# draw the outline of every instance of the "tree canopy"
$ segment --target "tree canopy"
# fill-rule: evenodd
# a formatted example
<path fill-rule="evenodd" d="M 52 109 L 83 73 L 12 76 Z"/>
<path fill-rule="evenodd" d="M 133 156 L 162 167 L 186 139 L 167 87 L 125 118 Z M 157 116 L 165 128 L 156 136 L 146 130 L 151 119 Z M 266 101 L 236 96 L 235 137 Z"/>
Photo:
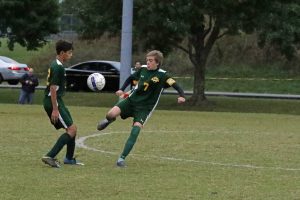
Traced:
<path fill-rule="evenodd" d="M 262 13 L 259 20 L 261 23 L 257 28 L 259 35 L 259 44 L 262 48 L 266 44 L 270 44 L 276 48 L 284 55 L 289 59 L 291 59 L 299 49 L 300 41 L 300 1 L 274 1 L 271 6 L 269 6 L 268 12 Z"/>
<path fill-rule="evenodd" d="M 289 59 L 293 57 L 299 48 L 300 34 L 300 0 L 164 0 L 135 0 L 134 5 L 134 22 L 133 26 L 134 40 L 146 49 L 158 49 L 166 54 L 177 48 L 187 53 L 194 68 L 194 84 L 193 95 L 190 100 L 193 104 L 197 104 L 205 99 L 205 72 L 207 59 L 212 48 L 216 41 L 226 35 L 232 35 L 255 32 L 259 35 L 258 40 L 260 47 L 269 44 L 277 48 Z M 12 31 L 9 45 L 12 49 L 16 41 L 30 50 L 45 44 L 45 36 L 58 31 L 59 4 L 57 0 L 36 1 L 32 0 L 1 0 L 0 11 L 3 17 L 0 18 L 0 27 L 10 27 Z M 121 31 L 122 4 L 121 0 L 64 0 L 62 4 L 65 13 L 69 12 L 76 15 L 81 21 L 78 31 L 82 38 L 90 39 L 99 38 L 105 33 L 113 35 L 119 35 Z"/>
<path fill-rule="evenodd" d="M 0 30 L 3 32 L 10 30 L 8 34 L 9 38 L 8 42 L 8 46 L 11 50 L 14 48 L 14 44 L 18 43 L 22 46 L 27 47 L 28 50 L 33 50 L 44 45 L 46 42 L 45 38 L 50 35 L 58 32 L 58 20 L 60 15 L 59 10 L 59 5 L 58 0 L 46 0 L 42 1 L 30 0 L 0 0 L 0 11 L 1 15 L 0 22 Z"/>
<path fill-rule="evenodd" d="M 271 44 L 278 48 L 287 58 L 291 58 L 299 47 L 300 21 L 300 3 L 296 0 L 201 0 L 170 0 L 166 1 L 156 0 L 140 0 L 134 2 L 134 41 L 142 43 L 145 49 L 158 49 L 167 53 L 177 48 L 187 53 L 194 66 L 194 84 L 193 95 L 191 100 L 195 105 L 205 99 L 205 67 L 208 56 L 215 42 L 224 35 L 257 32 L 259 36 L 258 40 L 260 45 Z M 65 3 L 82 6 L 74 6 L 74 11 L 83 22 L 80 28 L 80 32 L 84 38 L 91 38 L 100 37 L 103 33 L 107 32 L 113 35 L 120 33 L 122 10 L 122 1 L 91 0 L 88 2 L 81 0 L 66 0 Z"/>

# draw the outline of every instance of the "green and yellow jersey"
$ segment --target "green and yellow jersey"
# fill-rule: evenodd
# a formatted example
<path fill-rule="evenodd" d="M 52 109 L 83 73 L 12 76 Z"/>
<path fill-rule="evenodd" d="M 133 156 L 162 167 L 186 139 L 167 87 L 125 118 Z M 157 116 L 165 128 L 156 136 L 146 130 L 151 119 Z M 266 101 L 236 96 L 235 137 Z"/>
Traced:
<path fill-rule="evenodd" d="M 175 80 L 168 76 L 166 72 L 166 71 L 163 70 L 158 68 L 157 70 L 148 70 L 147 68 L 143 67 L 138 71 L 131 75 L 132 76 L 134 80 L 138 80 L 137 84 L 134 88 L 132 92 L 129 96 L 129 101 L 131 101 L 135 106 L 140 107 L 148 107 L 149 109 L 153 108 L 158 101 L 162 92 L 164 88 L 167 88 L 171 86 L 175 83 Z"/>
<path fill-rule="evenodd" d="M 65 91 L 65 84 L 66 80 L 65 75 L 65 70 L 63 65 L 60 61 L 56 59 L 50 64 L 50 68 L 48 69 L 47 84 L 45 91 L 45 95 L 48 96 L 50 96 L 50 87 L 51 85 L 55 85 L 58 87 L 57 90 L 57 97 L 61 97 L 64 95 Z"/>

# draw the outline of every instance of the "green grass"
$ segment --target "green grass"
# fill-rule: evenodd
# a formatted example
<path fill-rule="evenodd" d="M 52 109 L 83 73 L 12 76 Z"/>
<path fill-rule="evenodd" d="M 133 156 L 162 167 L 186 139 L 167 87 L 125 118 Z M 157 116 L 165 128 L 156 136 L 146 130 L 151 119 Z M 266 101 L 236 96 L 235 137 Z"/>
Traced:
<path fill-rule="evenodd" d="M 300 193 L 299 181 L 300 169 L 299 141 L 300 117 L 296 115 L 282 114 L 235 113 L 176 111 L 156 110 L 140 135 L 134 149 L 127 159 L 128 168 L 124 169 L 119 169 L 114 166 L 116 159 L 121 151 L 130 131 L 131 120 L 118 120 L 105 130 L 106 135 L 94 135 L 97 122 L 105 115 L 107 108 L 69 106 L 75 123 L 78 127 L 78 137 L 93 136 L 85 139 L 85 145 L 99 151 L 93 151 L 77 147 L 76 153 L 86 165 L 82 167 L 70 166 L 63 166 L 59 169 L 53 169 L 46 166 L 40 161 L 41 156 L 45 154 L 63 131 L 57 131 L 51 126 L 41 105 L 31 105 L 0 104 L 0 120 L 1 132 L 0 148 L 1 152 L 0 179 L 0 199 L 21 199 L 25 200 L 38 199 L 79 199 L 96 200 L 103 199 L 116 200 L 151 199 L 155 200 L 176 199 L 180 200 L 185 199 L 227 199 L 236 200 L 245 199 L 266 200 L 299 199 Z M 62 160 L 65 152 L 65 148 L 57 157 Z"/>
<path fill-rule="evenodd" d="M 10 51 L 7 47 L 7 40 L 3 38 L 1 39 L 0 40 L 1 41 L 0 54 L 2 56 L 6 56 L 11 58 L 21 63 L 24 63 L 29 64 L 32 58 L 44 53 L 45 52 L 49 49 L 50 45 L 49 44 L 45 46 L 37 51 L 28 51 L 27 49 L 16 43 L 13 51 Z"/>
<path fill-rule="evenodd" d="M 288 94 L 299 94 L 300 92 L 300 80 L 298 79 L 288 80 L 284 79 L 280 80 L 268 79 L 260 80 L 262 79 L 246 80 L 242 80 L 244 79 L 238 80 L 234 79 L 224 80 L 219 80 L 213 79 L 215 80 L 208 80 L 206 90 L 211 91 L 218 91 L 239 92 L 246 92 L 267 93 Z"/>
<path fill-rule="evenodd" d="M 157 109 L 164 110 L 169 110 L 202 111 L 227 112 L 260 113 L 294 114 L 300 116 L 300 101 L 296 100 L 289 100 L 267 99 L 244 98 L 228 97 L 214 97 L 210 96 L 208 97 L 209 103 L 202 106 L 191 106 L 188 104 L 177 105 L 177 95 L 167 95 L 163 94 L 161 98 L 159 103 Z M 67 105 L 77 106 L 100 107 L 105 107 L 109 108 L 113 106 L 118 99 L 116 95 L 112 93 L 74 92 L 67 92 L 64 99 Z M 0 103 L 10 104 L 13 103 L 17 103 L 19 95 L 19 89 L 12 89 L 0 88 Z M 34 104 L 42 105 L 44 90 L 37 90 L 35 96 Z M 187 100 L 189 97 L 187 95 Z"/>
<path fill-rule="evenodd" d="M 300 94 L 300 79 L 296 78 L 229 78 L 207 77 L 205 81 L 206 81 L 206 91 L 212 91 L 235 92 L 245 92 L 264 93 L 287 94 Z M 193 90 L 193 78 L 186 78 L 188 77 L 182 78 L 179 77 L 175 80 L 186 90 Z"/>

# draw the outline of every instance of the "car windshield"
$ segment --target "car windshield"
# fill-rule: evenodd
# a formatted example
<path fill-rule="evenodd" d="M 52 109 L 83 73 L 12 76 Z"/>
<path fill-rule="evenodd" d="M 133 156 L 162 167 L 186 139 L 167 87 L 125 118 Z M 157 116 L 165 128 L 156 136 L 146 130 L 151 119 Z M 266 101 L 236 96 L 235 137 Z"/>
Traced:
<path fill-rule="evenodd" d="M 0 59 L 4 62 L 9 63 L 14 63 L 16 64 L 19 63 L 14 60 L 7 57 L 1 56 L 0 55 Z"/>
<path fill-rule="evenodd" d="M 119 70 L 120 70 L 120 62 L 113 62 L 115 67 Z"/>

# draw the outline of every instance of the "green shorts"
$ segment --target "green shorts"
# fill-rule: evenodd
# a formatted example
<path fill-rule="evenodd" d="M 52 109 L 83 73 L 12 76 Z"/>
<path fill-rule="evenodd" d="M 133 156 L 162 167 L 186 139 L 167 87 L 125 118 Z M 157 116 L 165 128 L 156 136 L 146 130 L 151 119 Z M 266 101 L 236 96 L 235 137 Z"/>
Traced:
<path fill-rule="evenodd" d="M 58 97 L 57 100 L 59 112 L 59 121 L 58 119 L 57 123 L 53 124 L 51 120 L 52 110 L 53 110 L 52 107 L 51 97 L 49 96 L 45 96 L 43 101 L 43 105 L 46 112 L 50 120 L 52 125 L 57 129 L 63 128 L 65 129 L 69 127 L 73 124 L 73 121 L 71 115 L 69 111 L 65 106 L 63 101 L 62 98 Z"/>
<path fill-rule="evenodd" d="M 119 107 L 121 111 L 121 113 L 120 115 L 122 119 L 125 119 L 129 117 L 133 117 L 133 122 L 140 122 L 143 126 L 151 115 L 153 109 L 148 108 L 143 106 L 137 106 L 132 103 L 129 99 L 130 98 L 126 98 L 126 99 L 119 101 L 115 106 Z"/>

